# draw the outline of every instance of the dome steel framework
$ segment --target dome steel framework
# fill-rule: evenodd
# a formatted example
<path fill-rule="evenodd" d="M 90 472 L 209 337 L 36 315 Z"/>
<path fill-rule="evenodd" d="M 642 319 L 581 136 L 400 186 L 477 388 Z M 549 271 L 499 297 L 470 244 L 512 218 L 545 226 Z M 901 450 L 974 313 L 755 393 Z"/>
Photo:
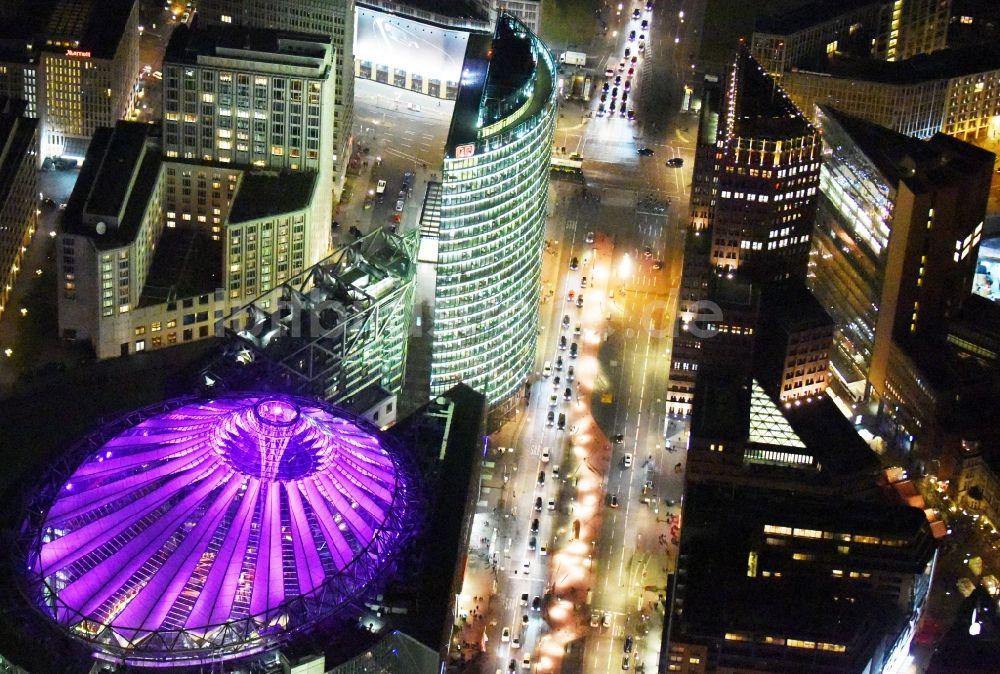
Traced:
<path fill-rule="evenodd" d="M 393 570 L 396 554 L 414 529 L 417 506 L 415 471 L 405 456 L 391 448 L 367 422 L 312 399 L 258 394 L 208 399 L 180 398 L 149 407 L 111 421 L 83 440 L 51 474 L 36 495 L 20 533 L 30 600 L 49 618 L 74 637 L 95 647 L 97 657 L 144 665 L 180 665 L 238 657 L 265 650 L 350 606 Z"/>

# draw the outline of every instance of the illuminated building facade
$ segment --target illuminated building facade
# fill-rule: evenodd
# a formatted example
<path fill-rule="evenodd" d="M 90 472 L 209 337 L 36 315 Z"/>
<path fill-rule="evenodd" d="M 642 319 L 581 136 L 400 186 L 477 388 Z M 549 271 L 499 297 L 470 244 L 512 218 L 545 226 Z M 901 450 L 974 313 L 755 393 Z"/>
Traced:
<path fill-rule="evenodd" d="M 64 155 L 82 159 L 90 138 L 98 127 L 109 126 L 131 114 L 134 106 L 139 68 L 139 45 L 138 2 L 134 0 L 111 0 L 99 3 L 68 0 L 50 0 L 45 2 L 22 2 L 0 29 L 4 45 L 0 50 L 0 93 L 27 101 L 27 114 L 40 120 L 40 143 L 43 156 Z"/>
<path fill-rule="evenodd" d="M 719 124 L 713 168 L 718 177 L 716 201 L 709 222 L 712 240 L 711 263 L 718 268 L 731 271 L 741 269 L 759 278 L 804 277 L 814 217 L 819 177 L 821 141 L 816 130 L 754 59 L 746 47 L 741 46 L 729 76 L 726 101 Z"/>
<path fill-rule="evenodd" d="M 810 116 L 815 116 L 815 105 L 827 104 L 845 112 L 907 135 L 927 138 L 939 132 L 962 138 L 972 138 L 1000 129 L 1000 48 L 993 43 L 945 50 L 893 63 L 838 55 L 830 55 L 785 74 L 782 83 L 792 100 Z"/>
<path fill-rule="evenodd" d="M 198 20 L 212 23 L 320 35 L 329 40 L 333 47 L 335 60 L 335 80 L 334 106 L 332 111 L 333 135 L 332 172 L 335 193 L 339 196 L 351 151 L 354 108 L 354 72 L 355 0 L 201 0 L 198 4 Z"/>
<path fill-rule="evenodd" d="M 26 105 L 23 101 L 16 101 L 0 96 L 0 317 L 7 310 L 8 301 L 15 282 L 22 270 L 24 256 L 37 228 L 37 213 L 38 201 L 37 172 L 38 120 L 24 116 Z"/>
<path fill-rule="evenodd" d="M 461 382 L 485 394 L 494 419 L 511 410 L 534 363 L 538 324 L 541 255 L 548 198 L 549 170 L 556 116 L 555 65 L 546 46 L 511 15 L 502 14 L 493 36 L 471 35 L 444 161 L 440 231 L 434 313 L 431 377 L 431 395 L 436 395 Z"/>
<path fill-rule="evenodd" d="M 541 8 L 542 4 L 541 0 L 493 0 L 492 5 L 495 12 L 505 12 L 515 17 L 523 23 L 532 33 L 538 35 L 541 21 Z"/>
<path fill-rule="evenodd" d="M 329 176 L 329 167 L 323 158 L 333 155 L 333 114 L 335 78 L 335 57 L 332 46 L 314 36 L 225 26 L 190 29 L 182 25 L 175 30 L 164 58 L 164 152 L 167 157 L 293 170 L 311 170 Z"/>
<path fill-rule="evenodd" d="M 836 324 L 832 361 L 834 378 L 856 400 L 886 395 L 887 371 L 894 343 L 940 329 L 971 291 L 991 176 L 994 155 L 941 133 L 926 141 L 910 138 L 824 106 L 818 112 L 826 146 L 821 179 L 821 196 L 808 283 Z"/>
<path fill-rule="evenodd" d="M 928 54 L 945 48 L 951 9 L 951 0 L 889 0 L 883 4 L 879 26 L 879 33 L 873 46 L 873 54 L 888 61 L 904 60 L 920 54 Z"/>
<path fill-rule="evenodd" d="M 280 284 L 300 276 L 316 253 L 310 244 L 317 179 L 313 172 L 282 173 L 205 163 L 165 160 L 147 124 L 122 122 L 114 129 L 98 129 L 64 214 L 59 239 L 59 327 L 62 338 L 90 342 L 99 359 L 157 349 L 216 335 L 216 323 L 235 307 Z"/>
<path fill-rule="evenodd" d="M 754 57 L 772 77 L 780 80 L 788 71 L 828 54 L 842 52 L 869 55 L 876 60 L 889 61 L 904 60 L 920 54 L 929 54 L 945 48 L 952 0 L 821 0 L 778 14 L 758 19 L 752 39 L 751 50 Z"/>
<path fill-rule="evenodd" d="M 865 36 L 873 37 L 880 17 L 884 0 L 828 0 L 822 3 L 813 3 L 780 14 L 759 18 L 751 42 L 751 54 L 771 76 L 780 81 L 786 71 L 806 60 L 845 46 L 849 42 Z"/>

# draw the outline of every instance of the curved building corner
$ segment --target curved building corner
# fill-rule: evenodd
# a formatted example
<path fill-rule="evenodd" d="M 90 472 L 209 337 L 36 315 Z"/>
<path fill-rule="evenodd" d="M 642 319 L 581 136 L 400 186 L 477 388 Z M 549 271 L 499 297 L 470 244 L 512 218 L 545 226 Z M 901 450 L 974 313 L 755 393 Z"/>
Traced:
<path fill-rule="evenodd" d="M 435 300 L 431 394 L 436 396 L 461 381 L 485 395 L 490 407 L 490 424 L 493 428 L 513 410 L 519 393 L 533 366 L 538 327 L 541 257 L 547 207 L 549 169 L 556 118 L 555 64 L 546 46 L 515 17 L 504 13 L 499 16 L 494 35 L 471 35 L 445 152 Z"/>

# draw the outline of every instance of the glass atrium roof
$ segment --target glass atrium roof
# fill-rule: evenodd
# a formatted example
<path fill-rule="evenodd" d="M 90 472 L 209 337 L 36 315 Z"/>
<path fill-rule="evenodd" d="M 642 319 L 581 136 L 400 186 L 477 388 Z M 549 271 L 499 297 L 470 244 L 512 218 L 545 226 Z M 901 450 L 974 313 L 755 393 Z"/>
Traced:
<path fill-rule="evenodd" d="M 386 572 L 407 528 L 401 516 L 410 512 L 407 479 L 377 433 L 331 407 L 303 398 L 250 395 L 202 401 L 186 400 L 135 415 L 90 445 L 95 448 L 59 487 L 29 550 L 27 563 L 41 585 L 36 599 L 48 615 L 78 637 L 104 644 L 127 660 L 134 653 L 187 652 L 181 659 L 234 656 L 298 629 L 346 604 Z"/>
<path fill-rule="evenodd" d="M 791 448 L 798 448 L 805 449 L 805 445 L 792 428 L 780 409 L 754 379 L 751 394 L 749 440 L 753 442 L 775 445 Z"/>

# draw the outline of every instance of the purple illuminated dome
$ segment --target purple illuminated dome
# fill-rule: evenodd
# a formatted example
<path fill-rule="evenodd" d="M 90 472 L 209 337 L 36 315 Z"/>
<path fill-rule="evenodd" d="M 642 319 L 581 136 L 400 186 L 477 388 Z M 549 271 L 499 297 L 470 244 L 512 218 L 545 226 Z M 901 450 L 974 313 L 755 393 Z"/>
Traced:
<path fill-rule="evenodd" d="M 334 408 L 310 399 L 250 394 L 209 400 L 178 399 L 119 418 L 80 444 L 90 449 L 70 476 L 53 479 L 29 518 L 27 563 L 35 601 L 46 614 L 74 636 L 95 645 L 104 658 L 143 664 L 177 664 L 236 657 L 265 649 L 351 605 L 391 569 L 397 549 L 413 527 L 412 474 L 374 429 Z"/>

